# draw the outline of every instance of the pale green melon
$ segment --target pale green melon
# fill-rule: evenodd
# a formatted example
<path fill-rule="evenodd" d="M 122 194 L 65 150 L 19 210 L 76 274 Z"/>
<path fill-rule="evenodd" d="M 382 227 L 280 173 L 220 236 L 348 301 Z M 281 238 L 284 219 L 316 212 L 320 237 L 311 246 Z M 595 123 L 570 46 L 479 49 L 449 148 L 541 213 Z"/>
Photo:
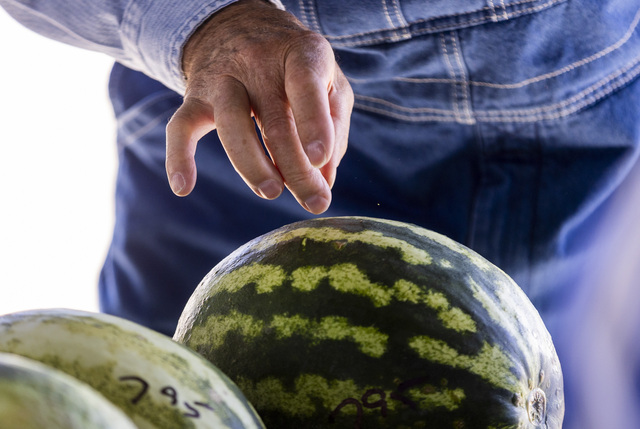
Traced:
<path fill-rule="evenodd" d="M 218 369 L 192 350 L 175 342 L 171 338 L 129 321 L 110 315 L 66 309 L 45 309 L 9 314 L 0 317 L 0 351 L 18 354 L 41 362 L 58 369 L 90 385 L 123 410 L 140 429 L 216 428 L 253 429 L 262 428 L 263 424 L 253 408 L 236 386 Z"/>
<path fill-rule="evenodd" d="M 22 356 L 6 353 L 0 353 L 0 429 L 135 429 L 136 427 L 123 411 L 110 402 L 106 398 L 86 384 L 58 370 Z"/>

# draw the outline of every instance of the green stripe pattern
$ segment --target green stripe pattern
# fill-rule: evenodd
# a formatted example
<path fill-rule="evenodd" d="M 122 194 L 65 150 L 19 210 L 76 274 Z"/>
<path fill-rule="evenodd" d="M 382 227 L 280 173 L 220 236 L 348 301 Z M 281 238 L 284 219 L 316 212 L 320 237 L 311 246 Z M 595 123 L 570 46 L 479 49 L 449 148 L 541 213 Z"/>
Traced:
<path fill-rule="evenodd" d="M 367 419 L 366 427 L 400 427 L 386 416 L 405 415 L 408 409 L 455 415 L 455 424 L 477 427 L 520 427 L 526 404 L 513 398 L 525 398 L 538 382 L 535 378 L 545 363 L 532 339 L 540 339 L 545 346 L 553 347 L 544 325 L 524 294 L 508 276 L 473 251 L 439 234 L 399 222 L 364 219 L 342 228 L 340 221 L 313 221 L 282 228 L 245 245 L 215 267 L 197 289 L 184 312 L 175 338 L 188 344 L 228 372 L 257 409 L 267 413 L 265 423 L 281 427 L 312 427 L 305 418 L 318 419 L 339 408 L 341 414 Z M 480 405 L 494 400 L 494 415 L 478 418 Z M 275 362 L 256 362 L 255 369 L 237 350 Z M 294 418 L 295 424 L 282 426 L 283 420 L 270 420 L 271 413 Z M 353 374 L 340 372 L 343 367 L 353 367 Z M 381 408 L 376 401 L 384 404 L 384 420 L 380 420 Z M 287 354 L 302 356 L 299 364 Z M 269 355 L 271 347 L 277 348 L 279 354 Z M 262 368 L 278 368 L 273 374 Z M 300 365 L 300 370 L 286 368 Z"/>

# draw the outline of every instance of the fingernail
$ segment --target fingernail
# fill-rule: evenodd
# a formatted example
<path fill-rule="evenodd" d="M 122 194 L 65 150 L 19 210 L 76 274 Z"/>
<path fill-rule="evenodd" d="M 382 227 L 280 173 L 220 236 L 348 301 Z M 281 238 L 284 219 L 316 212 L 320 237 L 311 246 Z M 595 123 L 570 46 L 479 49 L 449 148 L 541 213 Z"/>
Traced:
<path fill-rule="evenodd" d="M 314 214 L 319 214 L 327 210 L 330 204 L 329 200 L 323 197 L 317 195 L 312 197 L 311 197 L 304 202 L 304 205 L 307 210 Z"/>
<path fill-rule="evenodd" d="M 325 152 L 325 148 L 322 142 L 318 141 L 314 141 L 307 146 L 307 155 L 310 162 L 314 167 L 321 167 L 325 162 L 326 153 Z"/>
<path fill-rule="evenodd" d="M 274 199 L 278 197 L 282 192 L 282 186 L 277 181 L 272 179 L 268 179 L 260 184 L 258 187 L 258 190 L 261 196 L 266 199 Z"/>
<path fill-rule="evenodd" d="M 182 174 L 180 173 L 174 173 L 171 177 L 170 181 L 170 185 L 172 190 L 175 194 L 179 194 L 185 187 L 186 186 L 186 182 Z"/>

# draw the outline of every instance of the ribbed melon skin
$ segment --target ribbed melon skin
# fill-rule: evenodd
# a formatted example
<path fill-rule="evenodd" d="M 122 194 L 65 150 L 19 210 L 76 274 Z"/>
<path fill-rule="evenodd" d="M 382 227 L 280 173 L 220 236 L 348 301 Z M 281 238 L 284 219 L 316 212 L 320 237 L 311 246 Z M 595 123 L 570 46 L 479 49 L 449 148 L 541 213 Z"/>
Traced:
<path fill-rule="evenodd" d="M 13 353 L 45 364 L 88 384 L 125 412 L 140 429 L 260 429 L 264 427 L 254 409 L 239 389 L 226 375 L 197 353 L 166 336 L 127 320 L 112 315 L 69 309 L 40 309 L 13 313 L 0 316 L 0 352 Z"/>
<path fill-rule="evenodd" d="M 550 336 L 538 314 L 524 293 L 505 273 L 469 249 L 440 235 L 413 225 L 379 219 L 344 217 L 312 219 L 288 225 L 247 243 L 216 266 L 199 285 L 182 314 L 174 339 L 201 353 L 234 380 L 253 404 L 268 428 L 561 428 L 564 411 L 562 375 L 560 365 Z"/>
<path fill-rule="evenodd" d="M 134 423 L 117 407 L 88 385 L 70 376 L 63 372 L 22 356 L 6 353 L 0 353 L 0 428 L 9 429 L 136 429 Z"/>

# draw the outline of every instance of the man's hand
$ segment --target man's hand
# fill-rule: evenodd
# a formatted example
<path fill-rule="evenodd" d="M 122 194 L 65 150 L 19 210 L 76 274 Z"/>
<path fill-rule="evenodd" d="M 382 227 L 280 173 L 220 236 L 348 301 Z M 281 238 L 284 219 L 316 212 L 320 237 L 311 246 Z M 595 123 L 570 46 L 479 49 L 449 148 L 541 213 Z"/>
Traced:
<path fill-rule="evenodd" d="M 263 0 L 240 0 L 217 13 L 199 28 L 184 47 L 183 64 L 187 85 L 184 101 L 167 126 L 167 148 L 166 169 L 173 192 L 181 196 L 189 195 L 195 185 L 196 171 L 194 156 L 198 140 L 215 128 L 233 167 L 256 194 L 267 199 L 277 198 L 286 186 L 305 209 L 319 215 L 329 207 L 337 167 L 346 150 L 353 99 L 351 88 L 337 65 L 330 44 L 321 36 L 305 28 L 289 13 L 279 10 Z M 269 157 L 265 152 L 255 131 L 252 114 L 259 126 Z"/>

